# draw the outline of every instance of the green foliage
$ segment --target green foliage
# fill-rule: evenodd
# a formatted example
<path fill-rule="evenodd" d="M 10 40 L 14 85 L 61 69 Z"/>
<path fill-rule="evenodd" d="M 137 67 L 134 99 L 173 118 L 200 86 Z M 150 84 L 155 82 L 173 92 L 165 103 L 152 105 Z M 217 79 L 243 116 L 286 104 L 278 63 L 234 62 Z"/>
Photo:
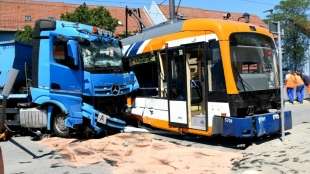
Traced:
<path fill-rule="evenodd" d="M 268 20 L 273 21 L 281 21 L 282 27 L 284 30 L 283 43 L 284 63 L 289 69 L 294 70 L 302 70 L 305 62 L 309 56 L 306 51 L 309 49 L 309 36 L 307 36 L 304 29 L 308 22 L 306 13 L 310 6 L 310 0 L 281 0 L 279 5 L 275 6 L 273 15 L 269 16 Z"/>
<path fill-rule="evenodd" d="M 76 8 L 74 12 L 66 12 L 65 14 L 61 14 L 61 20 L 71 21 L 73 22 L 77 22 L 94 26 L 105 29 L 109 31 L 114 32 L 118 24 L 118 20 L 112 17 L 108 10 L 104 7 L 90 8 L 84 3 L 77 8 Z"/>
<path fill-rule="evenodd" d="M 30 44 L 31 44 L 32 40 L 32 34 L 33 30 L 31 26 L 27 25 L 25 26 L 24 27 L 22 31 L 20 30 L 16 32 L 15 37 L 16 39 L 15 40 L 19 42 Z"/>

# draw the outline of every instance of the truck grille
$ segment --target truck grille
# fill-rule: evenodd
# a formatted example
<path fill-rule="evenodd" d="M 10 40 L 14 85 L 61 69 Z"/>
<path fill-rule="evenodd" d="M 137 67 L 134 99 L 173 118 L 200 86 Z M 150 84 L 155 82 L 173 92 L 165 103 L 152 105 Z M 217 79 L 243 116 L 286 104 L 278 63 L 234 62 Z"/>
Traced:
<path fill-rule="evenodd" d="M 113 96 L 127 94 L 129 91 L 130 93 L 130 88 L 125 85 L 111 85 L 107 86 L 95 86 L 94 88 L 95 94 L 101 95 L 104 96 Z"/>

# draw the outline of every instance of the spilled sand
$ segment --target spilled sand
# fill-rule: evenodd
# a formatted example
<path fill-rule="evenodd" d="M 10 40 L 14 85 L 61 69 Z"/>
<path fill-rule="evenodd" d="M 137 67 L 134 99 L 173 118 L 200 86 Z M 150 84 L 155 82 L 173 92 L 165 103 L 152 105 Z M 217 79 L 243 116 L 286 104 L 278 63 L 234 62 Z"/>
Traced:
<path fill-rule="evenodd" d="M 171 174 L 196 173 L 198 174 L 219 173 L 223 174 L 230 173 L 232 166 L 232 160 L 241 158 L 240 153 L 231 152 L 227 152 L 205 148 L 189 147 L 155 139 L 152 134 L 144 133 L 122 133 L 99 139 L 94 139 L 83 141 L 72 139 L 65 139 L 56 137 L 43 139 L 40 143 L 60 153 L 65 158 L 69 165 L 77 167 L 82 166 L 86 166 L 103 162 L 110 164 L 115 174 L 135 174 Z"/>

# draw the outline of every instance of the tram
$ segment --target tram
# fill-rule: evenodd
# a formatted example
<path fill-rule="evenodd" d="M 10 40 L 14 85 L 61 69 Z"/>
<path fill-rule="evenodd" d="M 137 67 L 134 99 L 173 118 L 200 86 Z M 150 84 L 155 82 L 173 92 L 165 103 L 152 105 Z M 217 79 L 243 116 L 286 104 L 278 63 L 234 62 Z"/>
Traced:
<path fill-rule="evenodd" d="M 243 138 L 254 137 L 279 133 L 281 129 L 281 118 L 285 123 L 285 130 L 292 129 L 292 122 L 291 111 L 285 111 L 283 117 L 280 116 L 280 92 L 279 73 L 277 49 L 272 36 L 268 29 L 248 23 L 226 20 L 208 19 L 202 18 L 200 19 L 191 19 L 158 25 L 135 35 L 122 40 L 126 67 L 134 72 L 138 80 L 140 87 L 137 93 L 127 99 L 127 117 L 136 121 L 152 127 L 184 134 L 191 134 L 207 136 L 219 135 Z"/>

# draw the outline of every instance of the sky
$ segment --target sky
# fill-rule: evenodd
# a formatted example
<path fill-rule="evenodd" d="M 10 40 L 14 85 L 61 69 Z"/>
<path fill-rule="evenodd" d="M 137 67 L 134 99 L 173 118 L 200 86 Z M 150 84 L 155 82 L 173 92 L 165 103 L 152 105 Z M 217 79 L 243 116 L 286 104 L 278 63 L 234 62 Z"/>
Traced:
<path fill-rule="evenodd" d="M 279 0 L 181 0 L 180 5 L 183 6 L 200 8 L 210 10 L 215 10 L 233 12 L 242 12 L 240 13 L 246 12 L 257 15 L 263 19 L 269 14 L 263 12 L 270 9 L 271 9 L 281 1 Z M 120 6 L 124 7 L 126 6 L 133 8 L 146 6 L 146 8 L 150 6 L 152 0 L 47 0 L 50 1 L 64 2 L 68 3 L 81 4 L 84 2 L 87 4 L 92 4 L 106 6 Z M 169 0 L 153 0 L 158 3 L 168 4 Z M 175 0 L 175 4 L 178 6 L 179 0 Z"/>

